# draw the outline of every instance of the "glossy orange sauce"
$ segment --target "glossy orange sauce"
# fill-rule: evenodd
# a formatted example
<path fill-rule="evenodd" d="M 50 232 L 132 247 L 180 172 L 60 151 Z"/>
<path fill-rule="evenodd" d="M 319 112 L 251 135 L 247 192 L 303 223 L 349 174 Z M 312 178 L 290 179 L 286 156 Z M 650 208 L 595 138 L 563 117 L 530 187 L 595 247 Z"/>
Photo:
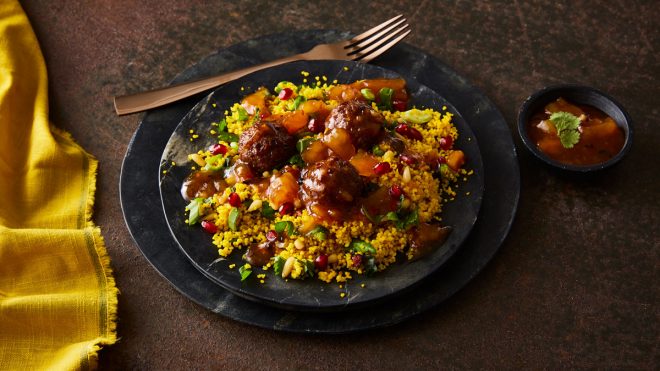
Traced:
<path fill-rule="evenodd" d="M 623 147 L 625 138 L 623 130 L 618 126 L 614 120 L 603 112 L 591 106 L 574 104 L 562 98 L 545 105 L 544 109 L 534 114 L 528 124 L 528 133 L 530 138 L 544 154 L 557 161 L 573 165 L 592 165 L 602 163 L 614 157 Z M 552 113 L 561 111 L 570 113 L 581 118 L 580 128 L 580 141 L 571 148 L 566 148 L 561 144 L 555 127 L 549 118 Z"/>

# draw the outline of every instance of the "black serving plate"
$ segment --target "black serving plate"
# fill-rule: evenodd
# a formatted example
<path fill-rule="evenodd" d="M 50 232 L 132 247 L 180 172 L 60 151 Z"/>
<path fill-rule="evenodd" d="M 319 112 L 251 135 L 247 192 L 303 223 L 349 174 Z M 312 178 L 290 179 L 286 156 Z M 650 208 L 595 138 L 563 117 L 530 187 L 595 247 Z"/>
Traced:
<path fill-rule="evenodd" d="M 287 309 L 333 311 L 361 305 L 371 304 L 409 289 L 443 265 L 456 252 L 470 232 L 476 220 L 483 194 L 483 167 L 477 141 L 469 126 L 449 101 L 414 80 L 378 66 L 356 62 L 334 61 L 298 61 L 256 72 L 219 88 L 200 101 L 183 119 L 174 131 L 166 146 L 161 159 L 160 184 L 161 197 L 167 221 L 173 236 L 183 251 L 197 269 L 219 285 L 242 297 Z M 410 107 L 431 108 L 441 112 L 444 105 L 454 115 L 452 121 L 460 135 L 454 147 L 464 151 L 467 159 L 466 168 L 473 170 L 474 174 L 459 182 L 459 194 L 442 208 L 443 225 L 451 226 L 453 230 L 446 241 L 423 259 L 395 264 L 372 276 L 357 276 L 342 285 L 325 283 L 316 279 L 286 281 L 273 274 L 272 270 L 265 272 L 268 277 L 262 285 L 254 276 L 242 282 L 237 269 L 228 266 L 238 267 L 245 263 L 241 258 L 244 250 L 235 251 L 226 259 L 221 259 L 211 241 L 212 237 L 201 228 L 186 224 L 184 210 L 186 203 L 181 196 L 180 189 L 195 163 L 188 159 L 188 154 L 203 150 L 218 141 L 208 133 L 212 124 L 224 118 L 224 112 L 246 95 L 263 86 L 271 88 L 281 81 L 302 82 L 301 71 L 308 71 L 313 82 L 313 76 L 326 76 L 330 82 L 336 79 L 340 83 L 350 83 L 357 80 L 379 78 L 406 78 Z M 201 136 L 191 142 L 191 130 Z"/>
<path fill-rule="evenodd" d="M 472 232 L 450 261 L 410 291 L 379 305 L 328 313 L 291 311 L 260 304 L 235 295 L 211 281 L 191 264 L 172 237 L 161 209 L 157 171 L 162 153 L 170 136 L 180 121 L 203 96 L 199 95 L 150 112 L 143 116 L 126 152 L 120 178 L 120 200 L 126 224 L 139 250 L 156 271 L 181 293 L 201 306 L 232 320 L 274 330 L 307 333 L 347 333 L 397 324 L 441 303 L 463 287 L 482 270 L 497 252 L 509 231 L 517 210 L 520 188 L 520 178 L 516 152 L 509 127 L 493 103 L 480 91 L 453 70 L 435 58 L 402 42 L 377 59 L 373 63 L 424 83 L 452 103 L 470 125 L 479 143 L 484 169 L 484 195 L 479 215 Z M 235 45 L 212 54 L 181 73 L 172 83 L 178 83 L 233 70 L 308 50 L 316 44 L 346 39 L 351 36 L 348 32 L 328 31 L 298 31 L 289 33 L 266 36 Z"/>

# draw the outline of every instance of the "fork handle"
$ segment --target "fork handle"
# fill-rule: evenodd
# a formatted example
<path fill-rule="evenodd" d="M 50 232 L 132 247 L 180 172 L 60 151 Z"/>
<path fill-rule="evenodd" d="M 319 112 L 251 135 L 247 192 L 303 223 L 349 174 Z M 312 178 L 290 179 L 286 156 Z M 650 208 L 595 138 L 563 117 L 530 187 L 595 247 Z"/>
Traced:
<path fill-rule="evenodd" d="M 189 97 L 196 94 L 216 87 L 262 69 L 283 64 L 294 61 L 306 59 L 306 53 L 286 57 L 261 64 L 219 75 L 194 81 L 134 94 L 115 97 L 114 102 L 115 110 L 118 115 L 122 115 L 139 112 L 158 107 Z"/>

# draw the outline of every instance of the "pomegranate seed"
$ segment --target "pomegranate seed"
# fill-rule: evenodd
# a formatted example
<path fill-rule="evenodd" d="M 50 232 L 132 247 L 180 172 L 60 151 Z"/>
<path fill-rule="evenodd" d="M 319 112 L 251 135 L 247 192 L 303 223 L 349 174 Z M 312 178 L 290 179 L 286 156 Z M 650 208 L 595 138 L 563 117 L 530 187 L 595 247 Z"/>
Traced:
<path fill-rule="evenodd" d="M 324 131 L 325 129 L 325 125 L 321 120 L 314 118 L 312 118 L 308 123 L 308 130 L 309 130 L 314 133 L 320 133 Z"/>
<path fill-rule="evenodd" d="M 403 193 L 403 188 L 398 185 L 394 185 L 390 187 L 389 192 L 390 196 L 394 199 L 396 199 L 398 200 Z"/>
<path fill-rule="evenodd" d="M 241 203 L 241 199 L 239 195 L 235 192 L 233 192 L 229 195 L 228 200 L 229 204 L 234 207 L 240 207 Z"/>
<path fill-rule="evenodd" d="M 266 118 L 270 116 L 270 112 L 266 111 L 267 112 L 260 113 L 260 119 L 262 119 Z"/>
<path fill-rule="evenodd" d="M 421 141 L 423 138 L 421 132 L 420 132 L 416 129 L 411 127 L 406 124 L 399 124 L 395 129 L 396 132 L 408 138 Z"/>
<path fill-rule="evenodd" d="M 453 143 L 453 139 L 451 136 L 448 136 L 440 138 L 439 143 L 440 148 L 444 150 L 448 150 L 451 149 Z"/>
<path fill-rule="evenodd" d="M 359 267 L 362 263 L 362 255 L 358 254 L 352 256 L 352 262 L 354 267 Z"/>
<path fill-rule="evenodd" d="M 374 166 L 373 170 L 376 175 L 383 175 L 390 172 L 391 171 L 391 167 L 389 163 L 387 162 L 380 162 Z"/>
<path fill-rule="evenodd" d="M 227 148 L 225 145 L 219 144 L 213 144 L 209 149 L 213 155 L 223 154 L 221 155 L 223 155 L 227 153 Z"/>
<path fill-rule="evenodd" d="M 446 158 L 442 156 L 438 156 L 438 160 L 437 158 L 438 164 L 445 164 L 447 162 Z"/>
<path fill-rule="evenodd" d="M 279 99 L 282 100 L 287 100 L 291 98 L 293 94 L 293 90 L 289 88 L 285 88 L 281 90 L 278 96 Z"/>
<path fill-rule="evenodd" d="M 328 256 L 325 254 L 321 254 L 314 259 L 314 264 L 317 271 L 325 271 L 327 267 L 328 263 Z"/>
<path fill-rule="evenodd" d="M 216 225 L 210 222 L 206 221 L 202 221 L 201 224 L 202 228 L 207 232 L 211 234 L 215 234 L 217 231 L 218 230 Z"/>
<path fill-rule="evenodd" d="M 279 208 L 279 213 L 282 215 L 290 215 L 292 214 L 294 210 L 294 206 L 292 202 L 284 202 Z"/>
<path fill-rule="evenodd" d="M 407 102 L 402 100 L 393 100 L 392 105 L 395 110 L 400 111 L 406 111 L 407 107 Z"/>
<path fill-rule="evenodd" d="M 400 160 L 406 164 L 408 165 L 412 165 L 416 163 L 417 162 L 415 158 L 409 155 L 405 154 L 401 154 L 400 156 Z"/>
<path fill-rule="evenodd" d="M 269 241 L 274 241 L 278 238 L 278 234 L 277 232 L 273 230 L 269 230 L 266 234 L 266 239 Z"/>

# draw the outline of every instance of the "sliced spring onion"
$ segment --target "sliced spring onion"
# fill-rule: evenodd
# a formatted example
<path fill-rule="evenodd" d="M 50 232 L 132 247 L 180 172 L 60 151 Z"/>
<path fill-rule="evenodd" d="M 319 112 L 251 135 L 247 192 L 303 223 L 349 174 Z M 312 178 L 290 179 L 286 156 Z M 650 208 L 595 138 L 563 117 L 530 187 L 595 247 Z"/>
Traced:
<path fill-rule="evenodd" d="M 432 118 L 432 114 L 428 113 L 428 112 L 417 109 L 412 109 L 401 113 L 400 116 L 404 121 L 411 123 L 417 124 L 421 124 L 429 122 Z"/>
<path fill-rule="evenodd" d="M 231 210 L 229 213 L 228 220 L 228 224 L 229 228 L 233 231 L 236 231 L 238 227 L 239 218 L 240 216 L 240 212 L 238 208 L 234 207 L 233 206 Z"/>
<path fill-rule="evenodd" d="M 372 90 L 368 88 L 364 88 L 360 90 L 361 93 L 364 98 L 370 101 L 374 101 L 375 100 L 375 96 Z"/>

